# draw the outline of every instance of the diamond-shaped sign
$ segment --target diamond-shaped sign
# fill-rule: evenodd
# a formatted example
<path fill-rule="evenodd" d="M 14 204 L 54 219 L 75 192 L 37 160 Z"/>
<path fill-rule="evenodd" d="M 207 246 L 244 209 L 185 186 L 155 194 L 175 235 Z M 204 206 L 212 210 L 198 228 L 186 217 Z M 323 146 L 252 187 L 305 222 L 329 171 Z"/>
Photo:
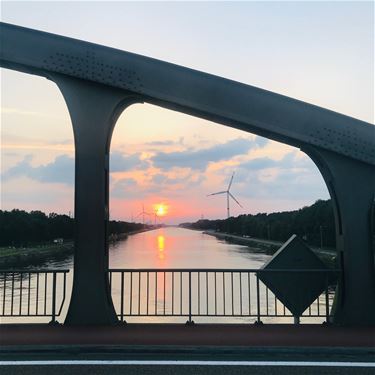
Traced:
<path fill-rule="evenodd" d="M 291 312 L 295 316 L 301 316 L 304 311 L 313 303 L 325 289 L 327 276 L 325 272 L 295 272 L 298 270 L 328 270 L 326 266 L 304 242 L 295 235 L 292 235 L 289 240 L 285 243 L 261 269 L 264 270 L 293 270 L 290 272 L 259 272 L 259 278 L 275 295 Z"/>

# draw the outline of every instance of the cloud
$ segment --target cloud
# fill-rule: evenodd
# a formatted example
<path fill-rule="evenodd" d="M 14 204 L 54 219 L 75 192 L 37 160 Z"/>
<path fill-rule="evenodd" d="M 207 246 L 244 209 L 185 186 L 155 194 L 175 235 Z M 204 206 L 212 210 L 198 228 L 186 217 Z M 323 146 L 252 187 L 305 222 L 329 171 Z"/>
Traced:
<path fill-rule="evenodd" d="M 57 117 L 53 114 L 50 114 L 32 111 L 25 110 L 17 108 L 6 107 L 2 107 L 1 110 L 1 114 L 8 115 L 19 115 L 26 116 L 31 117 L 29 116 L 44 117 Z"/>
<path fill-rule="evenodd" d="M 293 170 L 284 170 L 276 175 L 274 179 L 267 181 L 263 181 L 258 178 L 251 180 L 251 184 L 249 184 L 249 190 L 250 196 L 253 188 L 256 192 L 257 197 L 263 196 L 264 197 L 269 197 L 285 199 L 311 199 L 312 196 L 316 199 L 323 197 L 328 197 L 328 191 L 318 171 L 316 170 L 297 171 Z M 250 185 L 254 183 L 253 187 Z"/>
<path fill-rule="evenodd" d="M 179 145 L 183 145 L 184 141 L 184 137 L 181 137 L 177 140 L 179 141 L 169 140 L 158 140 L 145 143 L 145 145 L 150 146 L 168 146 Z"/>
<path fill-rule="evenodd" d="M 256 136 L 254 140 L 255 145 L 259 148 L 263 148 L 264 147 L 270 142 L 269 139 L 263 137 L 257 136 Z"/>
<path fill-rule="evenodd" d="M 124 199 L 133 199 L 131 198 L 143 199 L 148 196 L 162 195 L 170 197 L 178 195 L 182 192 L 190 191 L 195 188 L 200 186 L 206 179 L 206 176 L 202 174 L 195 174 L 191 173 L 171 177 L 166 174 L 158 173 L 150 177 L 139 181 L 128 177 L 111 182 L 111 192 L 110 194 L 111 198 Z"/>
<path fill-rule="evenodd" d="M 47 164 L 34 167 L 30 164 L 33 158 L 32 155 L 28 155 L 20 162 L 3 173 L 2 178 L 4 181 L 24 176 L 39 182 L 50 183 L 60 183 L 69 185 L 73 185 L 74 181 L 74 177 L 75 163 L 74 158 L 64 154 L 56 157 L 55 160 Z M 139 169 L 148 169 L 149 163 L 140 159 L 140 154 L 130 155 L 124 155 L 118 152 L 114 152 L 111 154 L 110 165 L 110 172 L 117 172 L 128 171 L 136 168 Z"/>
<path fill-rule="evenodd" d="M 135 179 L 129 178 L 126 178 L 119 180 L 116 182 L 111 190 L 111 197 L 120 198 L 126 198 L 134 195 L 135 187 L 137 187 L 137 182 Z"/>
<path fill-rule="evenodd" d="M 8 149 L 15 150 L 19 149 L 24 150 L 30 149 L 28 150 L 51 150 L 63 152 L 70 151 L 74 151 L 74 142 L 73 138 L 69 139 L 57 140 L 48 140 L 45 138 L 39 138 L 24 136 L 7 132 L 2 132 L 2 149 Z"/>
<path fill-rule="evenodd" d="M 306 157 L 299 158 L 297 152 L 294 151 L 287 154 L 280 160 L 275 160 L 268 157 L 255 158 L 242 163 L 238 166 L 243 169 L 253 171 L 266 169 L 271 168 L 287 169 L 298 168 L 309 168 L 313 165 L 311 161 Z"/>
<path fill-rule="evenodd" d="M 190 149 L 185 151 L 169 152 L 171 153 L 162 152 L 158 152 L 151 159 L 155 167 L 166 170 L 169 170 L 175 167 L 185 168 L 189 168 L 202 171 L 205 170 L 210 162 L 218 162 L 224 160 L 228 160 L 238 155 L 246 154 L 249 150 L 264 147 L 269 141 L 261 137 L 257 137 L 253 140 L 249 139 L 241 138 L 234 139 L 222 144 L 211 146 L 213 147 L 197 150 Z"/>
<path fill-rule="evenodd" d="M 150 164 L 146 161 L 140 159 L 140 154 L 128 155 L 124 155 L 119 152 L 112 152 L 110 156 L 110 172 L 125 172 L 136 168 L 139 169 L 147 169 Z"/>
<path fill-rule="evenodd" d="M 147 142 L 146 145 L 151 146 L 170 146 L 176 144 L 176 142 L 171 140 L 165 140 L 163 141 L 157 141 Z"/>
<path fill-rule="evenodd" d="M 15 152 L 4 152 L 3 155 L 5 157 L 19 157 L 19 154 Z"/>
<path fill-rule="evenodd" d="M 60 155 L 53 161 L 47 164 L 35 167 L 31 166 L 32 156 L 28 154 L 23 160 L 3 173 L 2 177 L 4 181 L 15 178 L 24 176 L 39 182 L 50 183 L 60 183 L 70 185 L 72 185 L 74 181 L 74 159 L 66 155 Z"/>
<path fill-rule="evenodd" d="M 263 157 L 261 158 L 256 158 L 245 162 L 240 165 L 241 168 L 248 170 L 261 170 L 263 169 L 275 167 L 277 165 L 277 161 L 274 160 L 268 157 Z"/>
<path fill-rule="evenodd" d="M 204 175 L 200 174 L 197 175 L 189 174 L 181 177 L 171 178 L 164 174 L 157 174 L 152 177 L 152 184 L 157 185 L 159 189 L 163 188 L 163 191 L 174 186 L 174 185 L 183 184 L 184 189 L 188 189 L 198 185 L 202 183 L 206 178 Z"/>
<path fill-rule="evenodd" d="M 287 154 L 280 160 L 275 160 L 267 157 L 257 158 L 241 163 L 236 174 L 235 188 L 242 195 L 246 197 L 270 197 L 282 199 L 294 199 L 301 198 L 305 199 L 313 197 L 327 197 L 327 191 L 323 179 L 314 163 L 306 157 L 299 157 L 297 152 L 294 151 Z"/>
<path fill-rule="evenodd" d="M 166 175 L 162 174 L 157 174 L 152 177 L 152 183 L 159 185 L 165 183 L 168 179 L 168 177 Z"/>
<path fill-rule="evenodd" d="M 73 145 L 74 147 L 74 140 L 72 139 L 63 139 L 65 140 L 57 141 L 48 141 L 49 144 L 56 145 Z"/>

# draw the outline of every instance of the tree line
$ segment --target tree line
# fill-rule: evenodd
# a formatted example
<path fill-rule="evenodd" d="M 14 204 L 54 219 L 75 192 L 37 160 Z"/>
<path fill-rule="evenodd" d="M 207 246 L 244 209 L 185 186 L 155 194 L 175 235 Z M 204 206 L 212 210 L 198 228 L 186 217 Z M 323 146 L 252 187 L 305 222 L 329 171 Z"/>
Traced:
<path fill-rule="evenodd" d="M 0 246 L 5 246 L 24 247 L 51 242 L 55 239 L 61 238 L 65 241 L 73 240 L 74 235 L 74 219 L 66 215 L 62 215 L 54 213 L 46 214 L 40 211 L 34 211 L 28 212 L 21 210 L 15 209 L 11 211 L 6 211 L 0 210 Z M 143 229 L 148 226 L 138 223 L 132 223 L 121 221 L 109 221 L 109 235 L 127 233 Z"/>
<path fill-rule="evenodd" d="M 331 200 L 318 200 L 313 205 L 293 211 L 270 213 L 271 214 L 259 213 L 255 215 L 247 214 L 229 218 L 224 220 L 200 220 L 194 223 L 183 223 L 181 226 L 194 229 L 205 230 L 214 230 L 242 236 L 247 236 L 284 242 L 293 234 L 297 234 L 312 246 L 321 246 L 321 242 L 324 247 L 335 247 L 335 224 L 332 204 Z"/>

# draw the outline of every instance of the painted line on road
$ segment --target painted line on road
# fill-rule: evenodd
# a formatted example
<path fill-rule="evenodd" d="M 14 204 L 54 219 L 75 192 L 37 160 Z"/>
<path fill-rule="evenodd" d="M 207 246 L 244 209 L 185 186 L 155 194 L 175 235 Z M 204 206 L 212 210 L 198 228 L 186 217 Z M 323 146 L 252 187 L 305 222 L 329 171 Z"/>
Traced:
<path fill-rule="evenodd" d="M 47 365 L 51 366 L 62 365 L 104 365 L 146 365 L 167 366 L 171 365 L 178 366 L 283 366 L 316 367 L 375 367 L 375 362 L 324 362 L 302 361 L 197 361 L 175 360 L 166 360 L 162 361 L 152 360 L 35 360 L 33 361 L 0 361 L 0 366 L 42 366 Z"/>

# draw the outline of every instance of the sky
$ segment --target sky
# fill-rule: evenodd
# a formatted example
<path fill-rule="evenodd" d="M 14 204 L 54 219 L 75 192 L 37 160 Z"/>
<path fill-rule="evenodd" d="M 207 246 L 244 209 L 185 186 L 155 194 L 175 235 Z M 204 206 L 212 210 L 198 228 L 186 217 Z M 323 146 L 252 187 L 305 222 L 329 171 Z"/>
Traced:
<path fill-rule="evenodd" d="M 374 123 L 374 2 L 269 2 L 30 2 L 2 1 L 1 6 L 1 21 L 89 41 L 152 57 L 217 75 L 269 90 L 327 108 L 369 122 Z M 110 169 L 110 218 L 118 220 L 141 220 L 140 213 L 144 204 L 145 211 L 152 212 L 157 204 L 164 204 L 168 211 L 162 222 L 173 224 L 205 218 L 226 218 L 226 199 L 224 195 L 206 196 L 211 193 L 226 190 L 231 174 L 235 172 L 231 191 L 243 207 L 231 201 L 231 214 L 235 216 L 248 213 L 271 212 L 297 209 L 329 197 L 324 181 L 313 162 L 299 150 L 255 135 L 147 104 L 136 104 L 125 110 L 117 122 L 111 144 Z M 74 211 L 74 139 L 69 115 L 61 94 L 54 83 L 42 78 L 1 68 L 1 209 L 8 210 L 15 208 L 67 214 Z"/>

